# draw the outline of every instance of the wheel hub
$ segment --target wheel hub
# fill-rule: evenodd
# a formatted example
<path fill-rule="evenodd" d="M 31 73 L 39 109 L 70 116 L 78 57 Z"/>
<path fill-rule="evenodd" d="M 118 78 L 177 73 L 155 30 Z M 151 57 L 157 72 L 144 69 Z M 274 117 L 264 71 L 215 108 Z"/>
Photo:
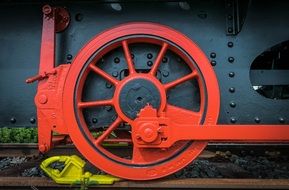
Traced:
<path fill-rule="evenodd" d="M 128 81 L 127 84 L 126 82 L 120 91 L 119 97 L 119 101 L 120 107 L 122 111 L 127 117 L 131 119 L 135 119 L 140 110 L 146 106 L 148 104 L 150 104 L 153 108 L 158 109 L 159 109 L 161 101 L 160 93 L 157 87 L 150 81 L 146 79 L 139 78 Z"/>

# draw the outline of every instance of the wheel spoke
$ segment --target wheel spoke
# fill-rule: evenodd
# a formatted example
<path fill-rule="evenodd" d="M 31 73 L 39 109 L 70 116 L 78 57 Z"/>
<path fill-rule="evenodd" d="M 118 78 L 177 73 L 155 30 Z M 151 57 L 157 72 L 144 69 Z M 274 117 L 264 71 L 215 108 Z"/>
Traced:
<path fill-rule="evenodd" d="M 112 83 L 113 85 L 117 85 L 119 81 L 107 73 L 101 69 L 92 64 L 89 65 L 89 66 L 91 70 L 92 70 L 96 73 L 103 77 L 105 79 Z"/>
<path fill-rule="evenodd" d="M 126 61 L 128 66 L 129 72 L 131 74 L 135 73 L 135 71 L 132 58 L 131 55 L 128 45 L 127 41 L 125 39 L 123 42 L 122 40 L 122 45 Z"/>
<path fill-rule="evenodd" d="M 101 145 L 99 144 L 104 141 L 106 138 L 106 137 L 110 135 L 112 131 L 116 129 L 120 124 L 122 121 L 122 120 L 119 116 L 107 129 L 107 130 L 102 133 L 95 141 L 94 143 L 97 145 Z"/>
<path fill-rule="evenodd" d="M 150 71 L 150 74 L 155 75 L 160 64 L 167 50 L 168 46 L 168 44 L 164 42 L 160 51 L 156 59 L 155 60 L 155 61 Z"/>
<path fill-rule="evenodd" d="M 109 105 L 113 105 L 113 103 L 112 99 L 108 99 L 110 100 L 100 100 L 96 101 L 84 102 L 79 102 L 78 104 L 78 108 L 84 108 L 91 107 L 102 106 Z"/>
<path fill-rule="evenodd" d="M 198 75 L 196 71 L 193 71 L 193 72 L 185 76 L 175 80 L 166 84 L 164 84 L 165 90 L 167 90 L 176 86 L 195 77 Z"/>

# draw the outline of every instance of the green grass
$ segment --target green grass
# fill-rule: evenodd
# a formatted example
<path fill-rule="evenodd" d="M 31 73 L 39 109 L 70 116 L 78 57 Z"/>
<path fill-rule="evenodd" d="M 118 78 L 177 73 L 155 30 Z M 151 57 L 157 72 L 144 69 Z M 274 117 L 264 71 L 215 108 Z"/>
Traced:
<path fill-rule="evenodd" d="M 37 143 L 37 128 L 24 128 L 26 127 L 20 128 L 14 128 L 2 127 L 4 128 L 0 128 L 0 143 Z"/>

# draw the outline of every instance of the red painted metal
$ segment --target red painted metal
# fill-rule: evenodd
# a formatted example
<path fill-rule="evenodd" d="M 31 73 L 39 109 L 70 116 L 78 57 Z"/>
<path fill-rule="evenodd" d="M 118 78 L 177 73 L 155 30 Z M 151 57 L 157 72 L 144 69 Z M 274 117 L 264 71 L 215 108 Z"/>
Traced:
<path fill-rule="evenodd" d="M 187 80 L 194 78 L 198 80 L 200 89 L 201 99 L 200 111 L 196 113 L 189 111 L 173 116 L 175 120 L 181 122 L 184 120 L 192 122 L 194 124 L 201 124 L 201 119 L 204 114 L 206 116 L 203 123 L 207 125 L 216 124 L 219 110 L 219 92 L 217 80 L 209 62 L 198 46 L 183 35 L 172 29 L 161 25 L 148 23 L 130 23 L 112 29 L 98 35 L 81 50 L 74 60 L 67 76 L 66 83 L 64 89 L 63 101 L 65 109 L 64 118 L 71 138 L 74 143 L 81 153 L 93 164 L 111 174 L 130 179 L 144 180 L 149 179 L 153 179 L 168 175 L 180 169 L 185 166 L 198 156 L 208 143 L 205 141 L 181 141 L 166 149 L 159 149 L 139 148 L 133 143 L 132 157 L 129 159 L 122 158 L 115 155 L 108 151 L 102 146 L 102 142 L 109 140 L 108 135 L 123 122 L 132 124 L 134 121 L 127 117 L 122 111 L 119 104 L 119 98 L 121 89 L 130 81 L 138 79 L 145 79 L 151 81 L 159 91 L 161 98 L 160 108 L 156 111 L 160 114 L 165 111 L 173 114 L 175 107 L 167 103 L 166 98 L 166 91 L 175 86 Z M 84 119 L 82 113 L 82 108 L 104 105 L 113 105 L 118 115 L 116 119 L 101 136 L 96 139 L 92 136 Z M 192 73 L 171 83 L 164 85 L 154 76 L 160 63 L 162 58 L 167 50 L 173 51 L 181 57 L 191 69 Z M 101 76 L 115 86 L 115 91 L 112 99 L 85 102 L 81 101 L 83 86 L 87 75 L 91 72 Z M 153 69 L 148 74 L 137 73 L 132 62 L 129 46 L 133 43 L 152 43 L 160 46 L 160 51 L 154 63 Z M 122 47 L 129 71 L 129 76 L 120 81 L 116 79 L 99 68 L 96 64 L 99 59 L 105 54 L 118 47 Z M 125 38 L 124 40 L 118 41 L 105 48 L 97 55 L 93 59 L 84 71 L 82 71 L 85 64 L 94 52 L 108 43 L 123 37 L 135 35 L 142 35 L 142 37 Z M 201 73 L 196 72 L 196 69 L 190 57 L 188 57 L 174 45 L 169 44 L 161 39 L 166 39 L 183 48 L 194 60 L 197 63 Z M 146 141 L 150 142 L 154 141 L 154 137 L 147 137 Z M 161 37 L 159 40 L 148 36 L 157 36 Z M 79 78 L 81 70 L 84 74 Z M 143 131 L 143 133 L 152 133 L 149 131 Z M 78 79 L 79 85 L 75 88 Z M 126 142 L 131 142 L 131 139 L 127 139 Z M 73 97 L 76 91 L 76 99 Z M 204 112 L 206 106 L 207 113 Z M 76 115 L 79 117 L 77 122 Z"/>
<path fill-rule="evenodd" d="M 91 163 L 103 170 L 114 175 L 129 179 L 140 180 L 154 179 L 168 175 L 184 167 L 197 157 L 206 146 L 208 141 L 237 141 L 247 142 L 252 141 L 256 142 L 289 141 L 289 126 L 267 125 L 217 125 L 220 103 L 220 94 L 216 76 L 207 58 L 197 45 L 184 35 L 170 28 L 158 24 L 146 23 L 130 23 L 119 26 L 106 31 L 93 38 L 78 54 L 73 61 L 72 65 L 62 65 L 55 67 L 55 32 L 65 29 L 69 23 L 69 16 L 65 9 L 45 5 L 43 9 L 43 25 L 39 74 L 27 80 L 28 83 L 38 80 L 38 89 L 35 98 L 35 103 L 37 107 L 39 143 L 39 151 L 46 152 L 53 146 L 53 142 L 61 142 L 68 135 L 79 150 Z M 135 120 L 128 118 L 121 109 L 119 99 L 121 90 L 127 83 L 137 79 L 145 79 L 151 82 L 157 89 L 160 95 L 160 105 L 158 111 L 149 106 L 144 107 Z M 167 91 L 184 82 L 193 79 L 197 80 L 200 92 L 200 110 L 196 112 L 183 109 L 169 104 L 166 97 Z M 93 136 L 84 119 L 82 112 L 84 108 L 100 106 L 110 105 L 114 107 L 118 116 L 104 132 L 97 139 Z M 168 50 L 173 52 L 182 58 L 191 70 L 189 74 L 169 83 L 163 84 L 157 79 L 155 75 L 163 57 Z M 82 95 L 83 87 L 87 76 L 91 72 L 100 76 L 115 86 L 115 92 L 111 99 L 82 102 Z M 132 60 L 129 46 L 136 43 L 151 43 L 159 46 L 160 50 L 149 73 L 137 73 Z M 124 56 L 129 70 L 129 75 L 120 81 L 98 67 L 97 62 L 105 54 L 119 47 L 123 49 Z M 123 158 L 108 151 L 101 143 L 116 143 L 120 142 L 131 143 L 133 147 L 131 158 Z M 132 127 L 131 134 L 123 134 L 114 139 L 108 137 L 122 123 L 127 123 Z M 65 135 L 53 140 L 52 131 Z M 86 63 L 94 55 L 91 63 Z M 94 53 L 102 48 L 96 56 Z"/>
<path fill-rule="evenodd" d="M 63 120 L 62 99 L 63 89 L 65 78 L 69 69 L 70 65 L 62 65 L 55 68 L 55 32 L 63 30 L 68 26 L 69 22 L 69 17 L 68 13 L 65 9 L 52 7 L 48 5 L 44 5 L 42 10 L 43 12 L 43 22 L 41 46 L 39 72 L 39 74 L 26 80 L 27 83 L 31 83 L 37 80 L 39 81 L 38 86 L 37 93 L 35 97 L 35 103 L 37 108 L 38 126 L 38 139 L 39 149 L 41 152 L 45 152 L 49 150 L 53 146 L 53 142 L 59 142 L 59 137 L 55 137 L 53 140 L 52 132 L 54 131 L 63 134 L 67 134 L 67 130 L 65 125 L 63 124 Z"/>

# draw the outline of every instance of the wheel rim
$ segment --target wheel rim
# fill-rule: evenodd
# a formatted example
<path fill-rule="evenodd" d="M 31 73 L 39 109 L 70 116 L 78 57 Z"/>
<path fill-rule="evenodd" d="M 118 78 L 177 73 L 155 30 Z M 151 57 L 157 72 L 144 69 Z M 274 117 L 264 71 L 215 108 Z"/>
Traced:
<path fill-rule="evenodd" d="M 214 73 L 210 67 L 206 58 L 196 45 L 181 34 L 173 30 L 166 27 L 154 24 L 144 23 L 133 23 L 114 28 L 101 34 L 95 38 L 86 46 L 81 51 L 74 61 L 71 69 L 66 80 L 77 85 L 73 86 L 66 84 L 64 90 L 65 96 L 64 102 L 69 108 L 65 115 L 65 121 L 68 125 L 70 135 L 77 148 L 81 151 L 88 160 L 98 167 L 114 175 L 130 179 L 144 180 L 145 179 L 152 179 L 164 176 L 174 172 L 182 168 L 195 158 L 205 147 L 207 143 L 203 142 L 181 141 L 176 143 L 168 149 L 164 150 L 150 148 L 140 149 L 134 147 L 133 145 L 131 158 L 123 158 L 107 150 L 102 144 L 117 127 L 122 123 L 131 124 L 136 114 L 139 110 L 134 110 L 133 114 L 126 113 L 126 109 L 122 107 L 122 93 L 126 97 L 130 95 L 140 101 L 147 100 L 141 103 L 151 103 L 159 112 L 165 111 L 169 114 L 170 110 L 183 109 L 169 104 L 166 97 L 168 90 L 190 79 L 196 80 L 199 88 L 200 100 L 200 104 L 197 117 L 195 112 L 187 111 L 191 123 L 199 124 L 216 123 L 218 113 L 219 103 L 218 95 L 213 98 L 208 94 L 213 91 L 218 93 L 218 88 Z M 83 113 L 86 108 L 113 105 L 118 116 L 98 138 L 94 138 L 88 126 Z M 191 69 L 190 73 L 176 80 L 163 84 L 155 76 L 163 58 L 167 51 L 172 52 L 181 58 L 187 66 Z M 91 73 L 95 74 L 108 81 L 115 87 L 113 97 L 109 99 L 90 101 L 83 101 L 83 90 L 85 90 L 86 82 L 87 78 Z M 146 73 L 138 73 L 137 69 L 134 65 L 129 46 L 141 43 L 151 44 L 161 46 L 159 51 L 150 70 Z M 98 67 L 97 63 L 101 58 L 120 47 L 123 51 L 129 74 L 123 80 L 118 80 Z M 182 38 L 187 42 L 194 46 L 193 50 L 197 50 L 198 57 L 202 57 L 202 62 L 197 62 L 194 56 L 186 51 L 179 42 Z M 142 84 L 138 93 L 130 91 L 131 86 Z M 120 141 L 131 142 L 130 138 L 124 139 L 110 139 L 110 141 Z M 162 29 L 170 34 L 175 40 L 164 35 L 160 29 Z M 158 95 L 152 97 L 145 96 L 147 89 L 149 93 L 154 93 Z M 204 72 L 209 75 L 211 80 L 207 81 Z M 132 103 L 128 100 L 125 101 L 124 105 Z M 139 104 L 133 102 L 132 104 L 137 106 Z M 120 168 L 126 170 L 118 170 L 115 168 Z M 174 118 L 178 122 L 178 116 Z M 176 38 L 175 34 L 181 38 Z"/>

